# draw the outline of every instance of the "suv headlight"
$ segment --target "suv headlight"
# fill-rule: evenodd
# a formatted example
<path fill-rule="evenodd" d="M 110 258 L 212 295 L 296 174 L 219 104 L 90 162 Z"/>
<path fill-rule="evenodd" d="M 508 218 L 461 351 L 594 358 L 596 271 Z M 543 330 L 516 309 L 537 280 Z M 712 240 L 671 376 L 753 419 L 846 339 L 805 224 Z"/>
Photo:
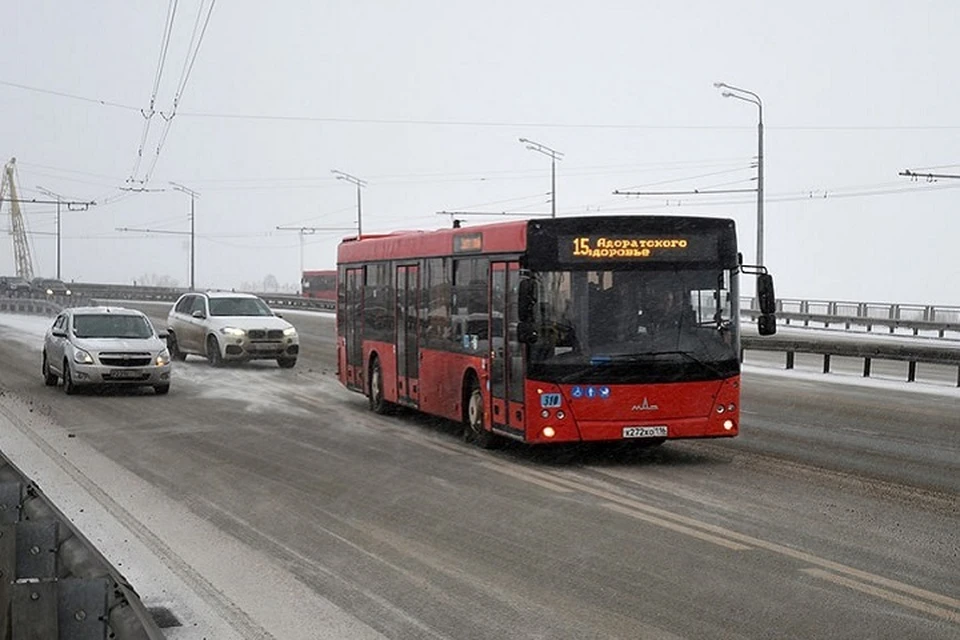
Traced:
<path fill-rule="evenodd" d="M 164 366 L 170 363 L 170 355 L 168 349 L 164 349 L 155 357 L 155 362 L 157 366 Z"/>
<path fill-rule="evenodd" d="M 292 336 L 296 335 L 297 332 L 295 328 L 291 326 L 283 330 L 283 335 L 286 336 Z"/>
<path fill-rule="evenodd" d="M 235 337 L 241 337 L 245 335 L 245 330 L 239 328 L 231 327 L 224 327 L 219 330 L 222 334 Z"/>
<path fill-rule="evenodd" d="M 49 295 L 53 295 L 53 290 L 49 288 L 47 289 L 46 290 L 46 294 Z"/>
<path fill-rule="evenodd" d="M 94 364 L 94 360 L 90 353 L 86 351 L 81 349 L 77 349 L 74 354 L 73 358 L 75 363 L 82 364 Z"/>

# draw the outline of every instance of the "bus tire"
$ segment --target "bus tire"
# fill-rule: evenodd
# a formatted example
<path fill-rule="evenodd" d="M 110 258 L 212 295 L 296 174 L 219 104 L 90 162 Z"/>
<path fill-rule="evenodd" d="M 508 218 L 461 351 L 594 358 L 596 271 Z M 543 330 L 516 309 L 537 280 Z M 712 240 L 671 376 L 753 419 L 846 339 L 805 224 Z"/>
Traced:
<path fill-rule="evenodd" d="M 483 449 L 495 449 L 501 444 L 500 438 L 484 428 L 484 417 L 483 398 L 479 383 L 474 375 L 470 375 L 464 387 L 463 404 L 463 436 L 465 441 L 474 444 Z"/>
<path fill-rule="evenodd" d="M 393 405 L 384 399 L 384 386 L 382 370 L 378 359 L 375 355 L 371 360 L 369 372 L 369 406 L 372 411 L 380 415 L 387 415 L 392 413 Z"/>

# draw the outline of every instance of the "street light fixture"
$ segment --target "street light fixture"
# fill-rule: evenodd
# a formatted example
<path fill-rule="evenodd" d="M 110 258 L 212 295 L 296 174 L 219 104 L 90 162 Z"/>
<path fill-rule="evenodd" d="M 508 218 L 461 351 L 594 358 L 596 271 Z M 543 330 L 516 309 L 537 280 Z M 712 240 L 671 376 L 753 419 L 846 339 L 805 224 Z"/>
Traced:
<path fill-rule="evenodd" d="M 556 218 L 556 174 L 555 169 L 556 165 L 556 161 L 562 159 L 563 153 L 555 150 L 540 143 L 524 138 L 519 138 L 520 142 L 526 145 L 527 149 L 535 151 L 551 158 L 551 217 Z"/>
<path fill-rule="evenodd" d="M 757 196 L 757 243 L 756 264 L 762 266 L 764 258 L 764 171 L 763 148 L 763 107 L 761 98 L 754 92 L 717 81 L 713 87 L 726 90 L 720 94 L 725 98 L 733 98 L 753 104 L 758 107 L 758 153 Z"/>
<path fill-rule="evenodd" d="M 357 233 L 358 239 L 362 236 L 362 219 L 361 196 L 361 188 L 367 186 L 367 182 L 347 173 L 334 169 L 330 171 L 336 176 L 338 180 L 344 180 L 353 184 L 356 186 L 357 198 Z"/>

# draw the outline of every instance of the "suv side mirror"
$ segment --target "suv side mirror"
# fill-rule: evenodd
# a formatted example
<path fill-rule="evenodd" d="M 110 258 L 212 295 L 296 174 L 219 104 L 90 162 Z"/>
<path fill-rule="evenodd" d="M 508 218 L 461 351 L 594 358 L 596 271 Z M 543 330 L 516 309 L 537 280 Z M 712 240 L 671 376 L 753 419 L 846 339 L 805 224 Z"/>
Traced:
<path fill-rule="evenodd" d="M 776 301 L 774 293 L 773 277 L 769 274 L 759 274 L 757 277 L 757 293 L 759 308 L 762 314 L 772 314 L 776 312 Z"/>
<path fill-rule="evenodd" d="M 193 318 L 202 319 L 206 318 L 206 314 L 201 310 L 195 310 L 191 314 Z"/>

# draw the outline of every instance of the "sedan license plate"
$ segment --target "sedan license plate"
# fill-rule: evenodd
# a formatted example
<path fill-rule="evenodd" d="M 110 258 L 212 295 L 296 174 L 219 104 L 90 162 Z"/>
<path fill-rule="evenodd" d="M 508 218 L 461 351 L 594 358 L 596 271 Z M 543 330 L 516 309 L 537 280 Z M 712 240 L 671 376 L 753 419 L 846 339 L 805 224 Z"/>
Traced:
<path fill-rule="evenodd" d="M 118 379 L 127 379 L 138 378 L 142 376 L 142 371 L 138 369 L 115 369 L 110 372 L 110 377 Z"/>
<path fill-rule="evenodd" d="M 624 427 L 622 431 L 622 438 L 652 438 L 667 437 L 668 433 L 667 426 L 654 426 L 642 427 L 637 426 L 633 427 Z"/>

